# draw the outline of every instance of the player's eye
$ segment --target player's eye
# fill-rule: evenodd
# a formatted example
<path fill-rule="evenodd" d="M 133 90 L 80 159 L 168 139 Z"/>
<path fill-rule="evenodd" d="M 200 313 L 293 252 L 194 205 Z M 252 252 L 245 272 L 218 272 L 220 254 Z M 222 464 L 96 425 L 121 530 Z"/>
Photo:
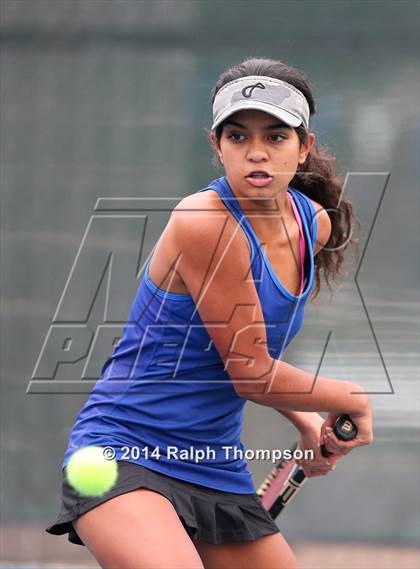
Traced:
<path fill-rule="evenodd" d="M 240 139 L 240 137 L 246 136 L 240 133 L 231 133 L 231 134 L 227 136 L 227 138 L 233 140 L 231 141 L 235 143 L 240 142 L 244 139 Z M 286 139 L 287 137 L 281 134 L 271 134 L 273 135 L 269 135 L 269 140 L 270 139 L 274 142 L 279 142 L 282 140 Z"/>
<path fill-rule="evenodd" d="M 239 137 L 243 136 L 245 136 L 239 133 L 233 133 L 226 138 L 231 139 L 232 139 L 233 142 L 239 142 Z"/>
<path fill-rule="evenodd" d="M 278 142 L 280 138 L 282 140 L 288 138 L 280 134 L 274 134 L 269 137 L 273 139 L 278 139 L 276 140 L 274 141 L 277 142 Z"/>

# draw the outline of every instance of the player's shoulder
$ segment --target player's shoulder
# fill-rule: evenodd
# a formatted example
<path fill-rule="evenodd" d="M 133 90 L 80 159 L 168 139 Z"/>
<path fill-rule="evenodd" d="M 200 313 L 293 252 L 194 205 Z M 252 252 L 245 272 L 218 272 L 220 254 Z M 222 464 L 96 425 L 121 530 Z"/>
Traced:
<path fill-rule="evenodd" d="M 315 255 L 325 246 L 329 239 L 331 234 L 332 229 L 332 225 L 330 217 L 328 213 L 324 207 L 313 199 L 311 199 L 312 204 L 314 208 L 317 221 L 317 228 L 318 226 L 317 237 L 314 252 Z"/>
<path fill-rule="evenodd" d="M 216 220 L 231 220 L 232 216 L 229 215 L 229 212 L 215 190 L 209 190 L 202 192 L 197 192 L 184 197 L 175 207 L 172 214 L 172 218 L 176 220 L 182 225 L 187 224 L 192 227 L 203 232 L 209 229 L 209 226 L 214 226 Z"/>
<path fill-rule="evenodd" d="M 197 192 L 186 196 L 175 206 L 174 212 L 191 211 L 200 211 L 205 210 L 211 211 L 215 210 L 222 211 L 226 211 L 226 210 L 216 190 L 209 190 Z"/>
<path fill-rule="evenodd" d="M 186 247 L 192 246 L 196 251 L 203 247 L 209 247 L 214 246 L 215 242 L 221 239 L 224 241 L 234 241 L 238 245 L 243 245 L 246 241 L 240 231 L 238 231 L 238 225 L 236 221 L 224 204 L 215 190 L 206 190 L 208 191 L 194 193 L 183 198 L 175 207 L 172 213 L 170 222 L 181 243 Z M 249 246 L 245 247 L 249 252 Z"/>

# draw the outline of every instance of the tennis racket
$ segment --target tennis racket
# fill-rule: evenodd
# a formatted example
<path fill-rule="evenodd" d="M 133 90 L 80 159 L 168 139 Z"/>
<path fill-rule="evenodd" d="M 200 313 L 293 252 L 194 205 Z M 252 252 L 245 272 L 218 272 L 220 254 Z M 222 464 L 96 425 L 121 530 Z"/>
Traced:
<path fill-rule="evenodd" d="M 257 492 L 261 499 L 263 504 L 274 520 L 290 502 L 303 485 L 306 479 L 303 469 L 300 468 L 294 458 L 288 460 L 281 458 L 269 475 L 260 486 Z M 333 431 L 337 438 L 344 441 L 348 441 L 354 438 L 358 430 L 348 415 L 342 415 L 338 417 L 333 426 Z M 322 454 L 326 457 L 330 454 L 322 444 L 321 449 Z M 297 442 L 290 450 L 292 456 L 297 447 Z"/>

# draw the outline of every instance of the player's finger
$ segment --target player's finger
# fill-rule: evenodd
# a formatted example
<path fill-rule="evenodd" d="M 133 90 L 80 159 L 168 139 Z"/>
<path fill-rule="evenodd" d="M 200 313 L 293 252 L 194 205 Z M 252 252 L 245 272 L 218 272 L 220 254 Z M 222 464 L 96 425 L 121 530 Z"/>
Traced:
<path fill-rule="evenodd" d="M 356 438 L 350 441 L 342 441 L 337 438 L 334 433 L 330 432 L 332 433 L 327 434 L 325 438 L 325 446 L 328 452 L 335 454 L 347 454 L 357 446 Z"/>
<path fill-rule="evenodd" d="M 326 434 L 327 432 L 331 432 L 333 429 L 334 425 L 337 420 L 339 416 L 340 415 L 336 415 L 332 414 L 333 415 L 328 415 L 328 417 L 326 418 L 321 426 L 321 436 Z"/>
<path fill-rule="evenodd" d="M 336 419 L 333 415 L 329 415 L 325 420 L 321 427 L 321 431 L 320 432 L 322 438 L 327 432 L 331 432 Z"/>
<path fill-rule="evenodd" d="M 331 467 L 335 465 L 333 464 L 328 461 L 317 462 L 313 460 L 309 461 L 301 461 L 300 465 L 299 465 L 302 469 L 313 470 L 327 470 L 331 468 Z"/>
<path fill-rule="evenodd" d="M 343 456 L 351 452 L 357 445 L 352 442 L 348 442 L 344 445 L 343 443 L 339 444 L 336 444 L 332 441 L 327 441 L 326 445 L 325 446 L 326 449 L 330 454 L 335 455 Z"/>
<path fill-rule="evenodd" d="M 340 455 L 336 454 L 330 454 L 329 458 L 328 456 L 328 461 L 332 467 L 335 467 L 337 462 L 340 458 Z"/>
<path fill-rule="evenodd" d="M 327 468 L 311 468 L 303 469 L 305 474 L 308 478 L 310 478 L 322 475 L 323 476 L 335 470 L 336 467 L 337 466 L 333 465 Z"/>

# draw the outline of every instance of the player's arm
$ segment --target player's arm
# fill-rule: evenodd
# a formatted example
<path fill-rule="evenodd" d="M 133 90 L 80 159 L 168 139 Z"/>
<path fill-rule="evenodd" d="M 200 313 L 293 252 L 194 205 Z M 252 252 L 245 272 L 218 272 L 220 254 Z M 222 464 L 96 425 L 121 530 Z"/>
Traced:
<path fill-rule="evenodd" d="M 314 207 L 316 216 L 318 229 L 317 236 L 314 249 L 314 255 L 320 252 L 327 243 L 330 237 L 332 229 L 332 225 L 331 220 L 327 212 L 317 201 L 311 200 Z"/>
<path fill-rule="evenodd" d="M 210 199 L 199 194 L 184 199 L 174 211 L 170 220 L 179 257 L 178 269 L 181 277 L 195 301 L 200 316 L 210 335 L 237 392 L 240 396 L 260 404 L 278 409 L 301 411 L 324 411 L 337 414 L 346 413 L 355 417 L 364 417 L 370 413 L 369 399 L 360 386 L 350 382 L 320 377 L 315 378 L 313 374 L 271 357 L 268 351 L 264 319 L 258 295 L 250 271 L 250 250 L 241 228 L 226 209 L 215 209 Z M 365 423 L 359 430 L 365 441 L 371 438 Z"/>

